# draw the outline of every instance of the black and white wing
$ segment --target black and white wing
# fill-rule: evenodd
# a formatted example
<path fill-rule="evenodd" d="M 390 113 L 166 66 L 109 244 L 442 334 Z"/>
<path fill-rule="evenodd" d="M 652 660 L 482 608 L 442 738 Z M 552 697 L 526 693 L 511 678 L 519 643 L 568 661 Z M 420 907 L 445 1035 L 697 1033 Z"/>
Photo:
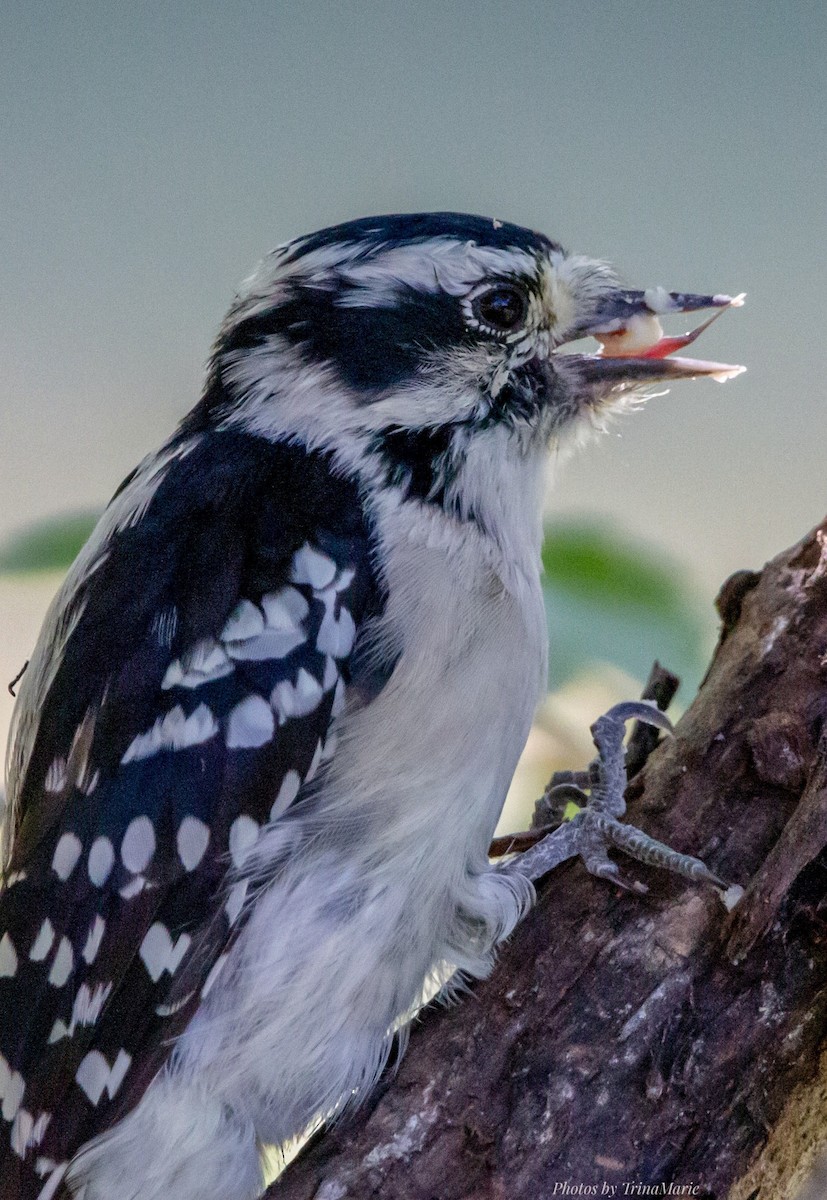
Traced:
<path fill-rule="evenodd" d="M 27 679 L 15 759 L 19 762 L 4 889 L 0 896 L 0 1097 L 4 1135 L 0 1153 L 0 1199 L 54 1195 L 63 1165 L 81 1144 L 134 1107 L 195 1010 L 245 916 L 245 884 L 232 875 L 264 825 L 302 800 L 302 789 L 332 753 L 331 725 L 350 679 L 351 651 L 359 628 L 381 601 L 371 565 L 370 535 L 355 485 L 335 474 L 326 456 L 227 430 L 178 435 L 159 458 L 146 462 L 118 493 L 43 636 L 56 644 L 39 650 Z"/>

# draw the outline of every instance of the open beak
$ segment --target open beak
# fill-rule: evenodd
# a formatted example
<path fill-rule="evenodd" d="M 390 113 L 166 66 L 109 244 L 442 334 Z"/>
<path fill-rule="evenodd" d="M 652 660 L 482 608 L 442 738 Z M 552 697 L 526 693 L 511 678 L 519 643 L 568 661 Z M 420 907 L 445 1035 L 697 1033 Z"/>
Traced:
<path fill-rule="evenodd" d="M 743 305 L 744 296 L 708 295 L 673 293 L 658 288 L 641 291 L 621 289 L 607 294 L 598 301 L 587 322 L 570 332 L 569 340 L 587 335 L 595 337 L 601 344 L 600 352 L 592 355 L 560 354 L 555 356 L 557 364 L 565 363 L 567 374 L 571 369 L 585 387 L 604 397 L 609 393 L 655 382 L 706 376 L 721 382 L 741 374 L 746 367 L 672 355 L 690 344 L 727 309 Z M 696 311 L 711 308 L 718 311 L 685 335 L 665 337 L 659 318 L 663 313 Z"/>

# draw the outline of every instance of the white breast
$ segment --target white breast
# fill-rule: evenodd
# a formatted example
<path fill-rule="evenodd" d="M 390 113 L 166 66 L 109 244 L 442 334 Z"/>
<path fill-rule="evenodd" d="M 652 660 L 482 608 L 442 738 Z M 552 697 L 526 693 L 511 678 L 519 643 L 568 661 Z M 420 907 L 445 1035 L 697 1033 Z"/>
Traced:
<path fill-rule="evenodd" d="M 369 706 L 354 715 L 343 730 L 328 785 L 334 807 L 358 799 L 358 805 L 379 804 L 387 822 L 393 822 L 400 838 L 420 838 L 437 819 L 457 855 L 459 837 L 476 855 L 490 836 L 530 724 L 545 675 L 545 623 L 537 564 L 516 579 L 504 579 L 489 542 L 467 527 L 460 531 L 439 512 L 408 504 L 387 521 L 394 540 L 386 559 L 389 596 L 381 631 L 402 654 L 388 685 Z"/>

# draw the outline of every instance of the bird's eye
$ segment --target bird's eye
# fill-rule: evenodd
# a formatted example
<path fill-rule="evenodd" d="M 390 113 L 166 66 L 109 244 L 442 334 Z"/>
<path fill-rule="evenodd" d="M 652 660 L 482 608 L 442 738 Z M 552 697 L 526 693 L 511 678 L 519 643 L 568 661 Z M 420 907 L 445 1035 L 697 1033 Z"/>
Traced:
<path fill-rule="evenodd" d="M 512 331 L 522 323 L 527 315 L 528 301 L 524 291 L 513 285 L 499 284 L 481 293 L 474 299 L 473 306 L 474 314 L 480 323 L 495 331 L 506 333 Z"/>

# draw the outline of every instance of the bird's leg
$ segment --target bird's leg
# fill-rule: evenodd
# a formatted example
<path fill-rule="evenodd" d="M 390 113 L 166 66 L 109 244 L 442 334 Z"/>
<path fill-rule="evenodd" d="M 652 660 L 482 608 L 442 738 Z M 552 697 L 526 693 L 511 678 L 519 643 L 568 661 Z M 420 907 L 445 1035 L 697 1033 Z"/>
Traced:
<path fill-rule="evenodd" d="M 637 882 L 630 885 L 622 879 L 618 866 L 608 856 L 609 849 L 618 849 L 641 862 L 670 871 L 697 882 L 707 882 L 719 887 L 727 887 L 701 860 L 674 850 L 620 819 L 625 812 L 624 794 L 626 783 L 624 736 L 626 722 L 634 718 L 672 733 L 671 722 L 654 704 L 646 701 L 628 701 L 616 705 L 593 724 L 591 731 L 598 755 L 585 772 L 561 772 L 556 774 L 537 805 L 534 824 L 542 828 L 558 825 L 518 856 L 503 864 L 500 869 L 507 873 L 519 873 L 535 881 L 567 859 L 579 854 L 590 873 L 632 890 L 645 891 L 645 886 Z M 571 820 L 563 820 L 563 810 L 571 800 L 581 806 Z"/>

